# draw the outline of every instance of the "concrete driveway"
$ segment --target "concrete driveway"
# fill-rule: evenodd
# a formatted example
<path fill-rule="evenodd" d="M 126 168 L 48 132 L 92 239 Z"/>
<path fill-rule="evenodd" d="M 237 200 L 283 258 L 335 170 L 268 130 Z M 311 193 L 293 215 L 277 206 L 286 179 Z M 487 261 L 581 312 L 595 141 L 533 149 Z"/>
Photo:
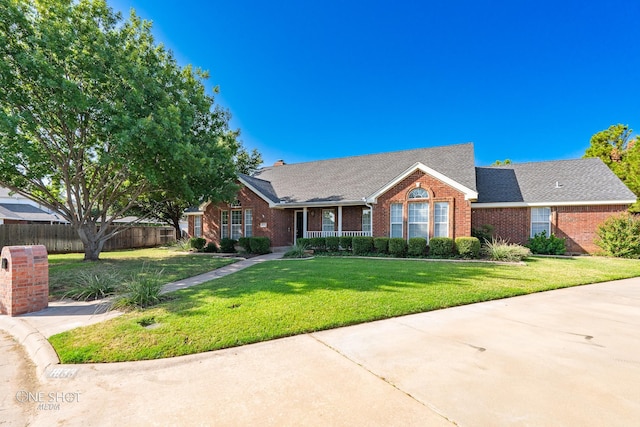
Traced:
<path fill-rule="evenodd" d="M 640 419 L 640 278 L 572 288 L 392 319 L 198 355 L 156 361 L 93 365 L 62 365 L 50 369 L 35 390 L 47 399 L 53 397 L 57 406 L 38 410 L 39 401 L 13 402 L 35 410 L 31 426 L 170 425 L 328 425 L 435 426 L 444 425 L 485 426 L 637 426 Z"/>

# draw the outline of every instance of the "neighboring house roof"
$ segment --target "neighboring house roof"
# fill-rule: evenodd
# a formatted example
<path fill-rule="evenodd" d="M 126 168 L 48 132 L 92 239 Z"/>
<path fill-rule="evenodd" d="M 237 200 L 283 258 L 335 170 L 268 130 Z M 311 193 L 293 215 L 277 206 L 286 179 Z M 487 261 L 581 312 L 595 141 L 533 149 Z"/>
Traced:
<path fill-rule="evenodd" d="M 4 219 L 26 221 L 60 222 L 61 219 L 38 208 L 32 205 L 17 203 L 0 203 L 0 218 Z"/>
<path fill-rule="evenodd" d="M 404 177 L 414 170 L 430 171 L 448 179 L 448 183 L 460 189 L 472 199 L 477 196 L 473 146 L 472 143 L 439 147 L 427 148 L 351 157 L 262 168 L 252 176 L 240 175 L 240 181 L 272 204 L 296 205 L 319 204 L 327 203 L 338 204 L 363 203 L 364 199 L 375 197 L 378 192 Z"/>
<path fill-rule="evenodd" d="M 473 207 L 557 205 L 632 204 L 637 198 L 608 167 L 598 158 L 539 162 L 475 168 L 479 197 Z"/>

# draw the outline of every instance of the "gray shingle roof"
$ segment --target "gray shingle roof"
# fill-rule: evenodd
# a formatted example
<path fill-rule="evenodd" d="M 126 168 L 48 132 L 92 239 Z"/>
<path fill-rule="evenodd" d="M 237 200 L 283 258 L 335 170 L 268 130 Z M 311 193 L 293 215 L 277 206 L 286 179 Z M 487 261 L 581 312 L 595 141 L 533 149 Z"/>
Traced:
<path fill-rule="evenodd" d="M 252 177 L 240 176 L 249 184 L 275 203 L 282 201 L 289 203 L 338 202 L 360 202 L 362 198 L 370 196 L 398 177 L 409 168 L 419 162 L 473 191 L 476 191 L 476 183 L 473 144 L 467 143 L 456 145 L 418 149 L 294 164 L 259 169 Z"/>
<path fill-rule="evenodd" d="M 60 219 L 32 205 L 15 203 L 0 203 L 0 218 L 5 219 L 29 221 L 52 221 L 56 222 L 61 220 Z"/>
<path fill-rule="evenodd" d="M 581 159 L 515 164 L 491 167 L 476 167 L 476 176 L 479 195 L 477 203 L 550 203 L 624 201 L 635 200 L 635 196 L 605 164 L 598 158 Z"/>

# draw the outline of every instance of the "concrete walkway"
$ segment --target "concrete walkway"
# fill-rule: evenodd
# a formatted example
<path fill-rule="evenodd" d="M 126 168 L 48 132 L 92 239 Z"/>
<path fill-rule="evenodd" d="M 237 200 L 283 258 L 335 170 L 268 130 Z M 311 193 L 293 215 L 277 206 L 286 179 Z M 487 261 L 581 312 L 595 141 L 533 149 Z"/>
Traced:
<path fill-rule="evenodd" d="M 36 391 L 54 397 L 54 409 L 37 409 L 40 401 L 13 401 L 16 406 L 28 405 L 35 412 L 30 426 L 66 425 L 73 426 L 100 425 L 268 425 L 317 425 L 422 426 L 426 425 L 557 426 L 636 426 L 640 413 L 640 278 L 570 288 L 430 312 L 195 355 L 154 361 L 79 365 L 58 365 L 47 368 Z"/>

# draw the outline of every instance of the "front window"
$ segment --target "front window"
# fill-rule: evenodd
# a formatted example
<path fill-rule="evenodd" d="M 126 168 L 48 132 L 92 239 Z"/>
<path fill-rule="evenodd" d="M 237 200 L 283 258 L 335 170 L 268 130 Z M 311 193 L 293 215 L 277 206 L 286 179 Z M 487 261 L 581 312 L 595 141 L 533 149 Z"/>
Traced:
<path fill-rule="evenodd" d="M 390 225 L 390 237 L 394 238 L 398 237 L 403 238 L 403 205 L 399 203 L 395 203 L 390 205 L 391 212 L 390 217 L 391 224 Z"/>
<path fill-rule="evenodd" d="M 326 233 L 333 233 L 335 229 L 335 214 L 333 210 L 322 210 L 322 230 L 323 234 Z"/>
<path fill-rule="evenodd" d="M 409 206 L 408 229 L 408 238 L 419 237 L 423 237 L 428 239 L 428 230 L 429 226 L 428 222 L 429 212 L 429 203 L 410 203 Z"/>
<path fill-rule="evenodd" d="M 198 238 L 202 236 L 202 216 L 198 215 L 194 217 L 194 237 Z"/>
<path fill-rule="evenodd" d="M 252 211 L 251 209 L 247 209 L 243 212 L 245 213 L 244 234 L 245 237 L 252 237 Z"/>
<path fill-rule="evenodd" d="M 425 189 L 421 188 L 416 188 L 409 193 L 408 198 L 411 199 L 424 199 L 429 198 L 428 193 Z"/>
<path fill-rule="evenodd" d="M 222 211 L 221 214 L 221 238 L 229 238 L 229 212 L 227 211 Z"/>
<path fill-rule="evenodd" d="M 242 210 L 232 210 L 231 213 L 231 238 L 234 240 L 238 240 L 242 235 Z"/>
<path fill-rule="evenodd" d="M 365 233 L 369 233 L 370 236 L 370 234 L 372 230 L 371 225 L 371 209 L 363 209 L 362 214 L 362 231 Z"/>
<path fill-rule="evenodd" d="M 436 202 L 434 208 L 435 208 L 434 217 L 434 237 L 448 237 L 448 233 L 449 205 L 447 202 Z"/>
<path fill-rule="evenodd" d="M 551 209 L 548 207 L 544 207 L 540 208 L 531 208 L 531 237 L 546 231 L 547 238 L 551 233 Z"/>

